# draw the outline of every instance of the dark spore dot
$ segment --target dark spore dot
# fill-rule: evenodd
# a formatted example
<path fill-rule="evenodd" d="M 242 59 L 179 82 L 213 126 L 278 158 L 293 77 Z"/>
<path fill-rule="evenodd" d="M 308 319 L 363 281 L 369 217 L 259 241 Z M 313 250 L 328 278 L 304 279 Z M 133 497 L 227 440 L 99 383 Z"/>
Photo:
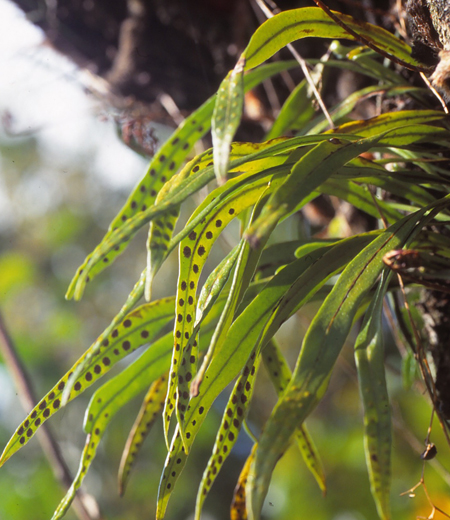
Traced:
<path fill-rule="evenodd" d="M 50 413 L 50 411 L 48 408 L 44 410 L 43 415 L 45 418 L 49 417 Z"/>
<path fill-rule="evenodd" d="M 230 441 L 233 441 L 235 437 L 233 433 L 231 432 L 229 432 L 228 437 Z"/>
<path fill-rule="evenodd" d="M 151 177 L 152 176 L 155 176 L 156 174 L 156 173 L 155 169 L 152 168 L 149 173 Z"/>
<path fill-rule="evenodd" d="M 172 142 L 172 143 L 170 144 L 175 145 L 179 142 L 179 138 L 177 136 Z"/>
<path fill-rule="evenodd" d="M 102 361 L 105 366 L 109 366 L 110 364 L 110 359 L 108 357 L 104 357 Z"/>
<path fill-rule="evenodd" d="M 142 330 L 140 334 L 143 339 L 144 339 L 148 338 L 149 334 L 149 332 L 145 330 Z"/>
<path fill-rule="evenodd" d="M 243 394 L 242 394 L 240 399 L 243 404 L 247 401 L 247 397 Z"/>
<path fill-rule="evenodd" d="M 171 170 L 174 170 L 175 168 L 175 163 L 176 162 L 172 161 L 169 166 L 170 171 Z"/>
<path fill-rule="evenodd" d="M 186 434 L 186 438 L 188 439 L 192 436 L 191 435 L 188 431 Z"/>
<path fill-rule="evenodd" d="M 203 490 L 203 495 L 206 495 L 207 494 L 207 490 L 205 487 Z"/>
<path fill-rule="evenodd" d="M 181 462 L 181 458 L 178 458 L 176 462 L 178 464 L 182 463 Z"/>
<path fill-rule="evenodd" d="M 206 251 L 204 246 L 200 246 L 197 251 L 199 256 L 203 256 L 204 255 Z"/>
<path fill-rule="evenodd" d="M 53 400 L 55 396 L 55 394 L 52 390 L 48 396 L 49 400 Z"/>
<path fill-rule="evenodd" d="M 205 236 L 206 236 L 207 239 L 212 239 L 213 237 L 213 233 L 210 231 L 208 231 Z"/>
<path fill-rule="evenodd" d="M 185 258 L 189 258 L 191 255 L 191 248 L 187 246 L 186 245 L 183 249 L 183 254 Z"/>
<path fill-rule="evenodd" d="M 187 285 L 185 281 L 182 281 L 181 284 L 181 290 L 185 291 L 187 287 Z"/>
<path fill-rule="evenodd" d="M 174 471 L 171 473 L 172 477 L 175 477 L 176 476 L 176 472 Z"/>
<path fill-rule="evenodd" d="M 115 338 L 118 336 L 118 330 L 116 329 L 114 329 L 111 335 L 114 339 Z"/>
<path fill-rule="evenodd" d="M 178 376 L 178 380 L 179 384 L 181 384 L 185 381 L 184 380 L 183 376 L 179 375 L 181 376 Z"/>
<path fill-rule="evenodd" d="M 180 306 L 184 306 L 185 301 L 181 298 L 180 298 L 178 303 L 179 303 Z"/>
<path fill-rule="evenodd" d="M 188 382 L 192 379 L 192 375 L 189 371 L 186 375 L 186 381 Z"/>
<path fill-rule="evenodd" d="M 60 404 L 60 400 L 58 399 L 56 399 L 53 403 L 53 408 L 55 409 L 59 408 Z"/>
<path fill-rule="evenodd" d="M 193 345 L 193 347 L 196 347 L 197 345 L 197 341 L 194 340 Z"/>
<path fill-rule="evenodd" d="M 145 211 L 147 208 L 148 207 L 144 204 L 143 206 L 142 204 L 141 211 Z"/>
<path fill-rule="evenodd" d="M 64 389 L 65 385 L 65 384 L 63 381 L 59 383 L 57 389 L 58 387 L 58 390 L 62 391 Z"/>
<path fill-rule="evenodd" d="M 119 355 L 120 353 L 119 349 L 115 348 L 117 349 L 114 349 L 113 353 L 116 355 Z"/>
<path fill-rule="evenodd" d="M 168 222 L 167 221 L 166 225 L 169 230 L 173 231 L 174 228 L 172 223 Z"/>
<path fill-rule="evenodd" d="M 178 343 L 176 343 L 175 348 L 176 351 L 179 351 L 180 349 L 180 344 Z M 176 361 L 174 358 L 174 363 L 175 365 L 175 361 Z"/>
<path fill-rule="evenodd" d="M 255 366 L 253 366 L 251 372 L 252 377 L 255 373 Z"/>
<path fill-rule="evenodd" d="M 17 433 L 19 436 L 23 434 L 24 430 L 24 427 L 22 426 L 18 429 Z"/>
<path fill-rule="evenodd" d="M 235 213 L 235 210 L 232 208 L 230 208 L 228 212 L 231 216 L 232 215 Z"/>
<path fill-rule="evenodd" d="M 222 222 L 219 218 L 218 220 L 216 220 L 215 224 L 217 228 L 221 227 L 222 226 Z"/>
<path fill-rule="evenodd" d="M 199 171 L 200 167 L 199 165 L 196 165 L 192 170 L 193 173 L 197 173 L 195 172 Z"/>
<path fill-rule="evenodd" d="M 212 166 L 213 164 L 212 160 L 211 162 L 208 163 L 207 166 Z"/>
<path fill-rule="evenodd" d="M 122 343 L 123 350 L 127 351 L 129 350 L 131 346 L 130 341 L 127 340 Z"/>
<path fill-rule="evenodd" d="M 33 419 L 37 416 L 37 412 L 38 411 L 34 410 L 31 415 L 30 417 Z"/>
<path fill-rule="evenodd" d="M 39 409 L 42 410 L 46 407 L 46 400 L 43 400 L 39 405 Z"/>
<path fill-rule="evenodd" d="M 193 305 L 193 300 L 192 296 L 189 296 L 188 299 L 188 303 L 189 305 Z"/>
<path fill-rule="evenodd" d="M 226 413 L 228 416 L 229 417 L 233 416 L 232 415 L 232 411 L 229 407 L 226 412 Z"/>
<path fill-rule="evenodd" d="M 146 191 L 146 187 L 142 185 L 141 187 L 140 185 L 140 192 L 143 193 Z"/>
<path fill-rule="evenodd" d="M 235 395 L 233 395 L 232 399 L 232 403 L 235 404 L 237 403 L 237 396 Z"/>
<path fill-rule="evenodd" d="M 192 321 L 192 317 L 189 313 L 186 317 L 187 322 L 190 323 Z"/>
<path fill-rule="evenodd" d="M 199 409 L 199 413 L 200 415 L 203 414 L 204 410 L 204 408 L 202 405 Z"/>
<path fill-rule="evenodd" d="M 161 155 L 159 158 L 159 161 L 162 162 L 166 160 L 166 159 L 165 155 Z"/>
<path fill-rule="evenodd" d="M 192 291 L 195 287 L 195 282 L 191 281 L 190 284 L 190 288 Z M 194 272 L 198 272 L 198 266 L 194 265 Z"/>
<path fill-rule="evenodd" d="M 181 322 L 183 320 L 183 316 L 180 314 L 178 314 L 177 319 L 178 322 Z"/>
<path fill-rule="evenodd" d="M 25 438 L 23 437 L 21 437 L 19 442 L 21 443 L 19 444 L 24 444 L 25 442 Z"/>
<path fill-rule="evenodd" d="M 126 319 L 123 323 L 124 327 L 128 328 L 129 327 L 130 327 L 132 323 L 130 319 Z"/>
<path fill-rule="evenodd" d="M 190 356 L 190 362 L 192 365 L 195 361 L 195 356 Z"/>
<path fill-rule="evenodd" d="M 195 241 L 197 237 L 197 233 L 194 231 L 192 231 L 189 235 L 189 239 L 193 241 L 194 239 Z"/>
<path fill-rule="evenodd" d="M 23 425 L 25 429 L 26 428 L 29 426 L 29 420 L 26 420 Z"/>
<path fill-rule="evenodd" d="M 183 398 L 186 399 L 190 396 L 189 395 L 187 391 L 184 391 L 183 394 Z"/>
<path fill-rule="evenodd" d="M 171 484 L 169 482 L 167 485 L 167 489 L 170 489 L 171 488 Z"/>
<path fill-rule="evenodd" d="M 228 422 L 226 421 L 224 421 L 224 425 L 223 426 L 225 430 L 227 430 L 229 426 Z"/>
<path fill-rule="evenodd" d="M 190 146 L 188 142 L 186 142 L 183 146 L 183 150 L 187 150 L 189 147 Z"/>
<path fill-rule="evenodd" d="M 124 223 L 127 219 L 127 216 L 126 215 L 122 215 L 121 219 Z"/>
<path fill-rule="evenodd" d="M 240 422 L 239 424 L 239 420 L 235 418 L 233 421 L 233 425 L 237 428 L 239 428 Z"/>
<path fill-rule="evenodd" d="M 76 382 L 74 386 L 75 391 L 79 391 L 81 388 L 81 384 L 80 382 Z"/>
<path fill-rule="evenodd" d="M 132 201 L 131 206 L 132 209 L 134 209 L 138 206 L 137 205 L 136 201 Z"/>
<path fill-rule="evenodd" d="M 246 377 L 250 372 L 250 370 L 248 366 L 246 365 L 244 369 L 243 375 Z"/>
<path fill-rule="evenodd" d="M 243 415 L 243 411 L 242 408 L 238 407 L 237 410 L 238 415 L 241 416 Z"/>
<path fill-rule="evenodd" d="M 150 193 L 150 194 L 152 197 L 156 197 L 157 193 L 157 191 L 153 189 L 152 189 Z"/>
<path fill-rule="evenodd" d="M 213 475 L 215 475 L 217 472 L 217 468 L 215 467 L 213 467 L 212 470 Z"/>
<path fill-rule="evenodd" d="M 185 334 L 185 339 L 189 339 L 189 334 L 187 331 Z"/>
<path fill-rule="evenodd" d="M 94 432 L 96 434 L 94 435 L 99 435 L 100 433 L 100 432 L 99 428 L 96 428 Z"/>
<path fill-rule="evenodd" d="M 161 182 L 165 183 L 167 179 L 165 176 L 162 176 L 161 178 Z"/>
<path fill-rule="evenodd" d="M 177 330 L 175 336 L 176 334 L 176 338 L 180 338 L 181 336 L 181 331 Z"/>
<path fill-rule="evenodd" d="M 87 381 L 91 381 L 92 379 L 92 374 L 89 372 L 87 372 L 85 376 L 85 378 Z"/>
<path fill-rule="evenodd" d="M 247 380 L 245 387 L 248 392 L 251 388 L 251 385 Z"/>
<path fill-rule="evenodd" d="M 39 417 L 35 422 L 35 426 L 38 427 L 40 425 L 41 421 L 41 420 Z"/>
<path fill-rule="evenodd" d="M 223 458 L 224 457 L 220 456 L 218 458 L 218 462 L 220 465 L 223 461 Z"/>
<path fill-rule="evenodd" d="M 225 453 L 227 453 L 228 449 L 229 448 L 225 445 L 224 444 L 223 451 Z"/>

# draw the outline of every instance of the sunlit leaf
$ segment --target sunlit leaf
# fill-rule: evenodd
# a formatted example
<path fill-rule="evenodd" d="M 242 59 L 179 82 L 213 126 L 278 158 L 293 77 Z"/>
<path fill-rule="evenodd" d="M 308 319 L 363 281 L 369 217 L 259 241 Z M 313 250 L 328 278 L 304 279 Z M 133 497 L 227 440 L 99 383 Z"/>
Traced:
<path fill-rule="evenodd" d="M 162 331 L 173 319 L 174 305 L 174 298 L 166 298 L 139 307 L 128 315 L 103 341 L 100 351 L 85 366 L 78 378 L 74 382 L 73 387 L 68 400 L 72 400 L 107 373 L 116 363 L 141 346 L 148 343 L 158 336 Z M 0 464 L 4 464 L 12 455 L 27 443 L 36 432 L 40 425 L 60 409 L 62 394 L 68 379 L 79 364 L 81 364 L 89 353 L 89 349 L 77 362 L 67 374 L 63 376 L 51 390 L 36 406 L 18 428 L 5 448 L 0 459 Z"/>

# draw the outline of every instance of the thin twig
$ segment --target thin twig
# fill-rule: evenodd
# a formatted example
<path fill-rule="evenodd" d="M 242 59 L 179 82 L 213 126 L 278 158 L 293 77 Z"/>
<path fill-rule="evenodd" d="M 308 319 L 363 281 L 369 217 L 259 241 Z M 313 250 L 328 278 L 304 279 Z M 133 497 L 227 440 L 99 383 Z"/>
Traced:
<path fill-rule="evenodd" d="M 32 410 L 37 402 L 32 387 L 29 377 L 3 321 L 0 313 L 0 352 L 15 382 L 19 397 L 25 412 L 28 413 Z M 65 461 L 60 451 L 56 441 L 47 424 L 42 424 L 37 433 L 40 444 L 56 478 L 66 490 L 71 486 L 73 479 Z M 99 507 L 94 498 L 79 491 L 78 492 L 73 503 L 74 511 L 80 520 L 101 520 L 102 518 Z"/>
<path fill-rule="evenodd" d="M 286 45 L 288 49 L 299 64 L 303 72 L 308 83 L 313 91 L 315 97 L 318 103 L 328 122 L 331 129 L 333 129 L 335 126 L 328 111 L 316 86 L 305 61 L 292 45 L 290 43 Z M 264 0 L 255 0 L 257 4 L 267 17 L 268 19 L 276 15 L 271 11 L 264 2 Z M 270 2 L 278 12 L 279 10 L 275 3 L 271 0 Z"/>

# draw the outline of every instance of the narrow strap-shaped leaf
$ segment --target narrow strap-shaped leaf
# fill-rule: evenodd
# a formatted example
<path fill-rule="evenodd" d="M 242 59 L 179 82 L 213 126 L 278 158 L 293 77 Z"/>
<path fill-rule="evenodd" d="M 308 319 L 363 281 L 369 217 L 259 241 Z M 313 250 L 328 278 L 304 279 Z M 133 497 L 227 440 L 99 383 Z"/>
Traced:
<path fill-rule="evenodd" d="M 97 448 L 107 426 L 112 418 L 118 411 L 147 386 L 149 382 L 161 376 L 168 369 L 173 342 L 173 333 L 168 333 L 157 341 L 148 349 L 131 365 L 104 385 L 93 395 L 85 415 L 84 429 L 88 434 L 77 474 L 71 487 L 55 512 L 53 520 L 60 518 L 65 514 L 85 476 L 95 456 Z M 215 313 L 211 312 L 205 319 L 203 330 L 203 337 L 206 345 L 209 341 L 222 308 L 220 303 Z"/>
<path fill-rule="evenodd" d="M 301 425 L 320 399 L 326 388 L 331 371 L 352 324 L 354 318 L 367 291 L 372 287 L 383 268 L 382 258 L 386 252 L 401 246 L 411 237 L 418 222 L 427 210 L 422 210 L 403 219 L 388 229 L 361 251 L 347 266 L 316 315 L 304 339 L 300 355 L 292 379 L 282 397 L 278 402 L 267 423 L 261 437 L 252 468 L 251 475 L 247 485 L 250 515 L 251 519 L 259 519 L 263 501 L 266 495 L 272 473 L 279 456 L 285 452 L 295 428 Z"/>
<path fill-rule="evenodd" d="M 144 399 L 140 410 L 126 443 L 122 456 L 119 468 L 118 479 L 119 493 L 121 496 L 124 494 L 132 466 L 148 433 L 162 410 L 164 404 L 167 387 L 168 374 L 165 374 L 152 383 Z"/>
<path fill-rule="evenodd" d="M 160 377 L 167 369 L 170 357 L 171 339 L 171 334 L 167 334 L 155 343 L 139 358 L 119 375 L 109 381 L 94 393 L 86 411 L 84 428 L 87 434 L 86 441 L 77 473 L 71 486 L 55 511 L 52 520 L 59 520 L 66 513 L 94 458 L 99 444 L 111 420 L 122 407 L 144 389 L 148 382 Z"/>
<path fill-rule="evenodd" d="M 369 137 L 385 133 L 385 132 L 401 130 L 401 127 L 406 127 L 430 122 L 436 120 L 443 119 L 443 113 L 435 110 L 404 110 L 406 111 L 390 112 L 365 120 L 360 120 L 342 124 L 334 129 L 324 132 L 327 134 L 333 134 L 336 132 L 340 134 L 344 134 L 348 132 L 354 135 Z M 385 142 L 389 142 L 390 133 Z"/>
<path fill-rule="evenodd" d="M 134 220 L 142 213 L 146 213 L 153 205 L 158 192 L 164 184 L 180 167 L 195 143 L 210 129 L 212 115 L 215 102 L 215 96 L 213 96 L 194 112 L 179 126 L 168 140 L 159 150 L 153 158 L 144 177 L 135 188 L 122 209 L 114 219 L 101 243 L 108 243 L 113 239 L 117 240 L 112 248 L 102 249 L 102 255 L 91 253 L 80 267 L 71 282 L 66 295 L 67 299 L 81 299 L 86 283 L 114 261 L 116 257 L 124 251 L 129 241 L 140 227 L 131 226 L 131 231 L 127 223 Z M 297 65 L 294 61 L 269 64 L 247 74 L 244 79 L 244 91 L 250 90 L 266 79 L 282 71 Z"/>
<path fill-rule="evenodd" d="M 228 400 L 222 420 L 216 436 L 212 454 L 205 469 L 197 495 L 195 515 L 195 520 L 199 520 L 204 502 L 219 472 L 237 440 L 244 419 L 245 419 L 252 395 L 254 386 L 254 381 L 259 363 L 259 358 L 255 360 L 255 352 L 253 352 L 244 367 L 240 376 L 237 380 Z"/>
<path fill-rule="evenodd" d="M 287 44 L 302 38 L 312 36 L 322 38 L 355 40 L 348 32 L 333 21 L 321 9 L 314 7 L 306 7 L 282 12 L 264 22 L 255 32 L 243 54 L 246 58 L 246 70 L 256 67 L 265 61 Z M 411 56 L 411 48 L 389 32 L 377 26 L 356 20 L 349 16 L 338 13 L 339 17 L 350 29 L 370 41 L 389 54 L 401 59 L 407 63 L 415 66 L 419 65 Z"/>
<path fill-rule="evenodd" d="M 291 371 L 274 338 L 267 343 L 262 352 L 263 361 L 278 395 L 281 395 L 289 383 L 291 378 Z M 301 425 L 296 431 L 297 444 L 306 465 L 314 477 L 323 493 L 326 493 L 325 473 L 317 450 L 309 434 L 305 425 Z"/>
<path fill-rule="evenodd" d="M 241 119 L 244 99 L 244 88 L 243 75 L 245 62 L 245 58 L 241 57 L 235 67 L 222 82 L 218 90 L 212 120 L 212 135 L 214 154 L 214 168 L 216 177 L 219 185 L 223 184 L 227 179 L 230 145 Z"/>
<path fill-rule="evenodd" d="M 191 396 L 198 396 L 199 387 L 203 380 L 205 373 L 215 354 L 221 347 L 225 341 L 227 333 L 237 313 L 239 313 L 238 308 L 241 303 L 245 306 L 244 300 L 257 267 L 262 252 L 266 244 L 266 241 L 261 242 L 258 248 L 250 248 L 246 240 L 242 238 L 240 246 L 240 250 L 228 297 L 222 313 L 215 330 L 207 352 L 204 358 L 197 376 L 191 386 Z M 267 200 L 270 195 L 279 185 L 283 179 L 274 177 L 261 196 L 254 208 L 249 221 L 251 222 L 258 217 Z"/>
<path fill-rule="evenodd" d="M 255 204 L 275 172 L 270 172 L 251 183 L 244 183 L 245 175 L 231 180 L 225 185 L 206 198 L 193 215 L 191 221 L 206 207 L 211 207 L 210 211 L 179 245 L 179 275 L 176 300 L 176 315 L 174 333 L 175 342 L 170 373 L 169 386 L 164 413 L 164 431 L 168 431 L 170 417 L 177 401 L 177 413 L 182 423 L 185 410 L 180 407 L 186 407 L 184 393 L 189 397 L 189 387 L 193 377 L 192 366 L 196 361 L 196 354 L 193 350 L 195 341 L 192 337 L 194 329 L 194 322 L 196 315 L 196 294 L 198 283 L 202 270 L 213 244 L 227 224 L 245 209 Z M 185 362 L 183 373 L 179 373 L 183 355 Z M 228 195 L 221 200 L 220 195 L 221 191 Z M 177 399 L 174 394 L 178 385 Z"/>
<path fill-rule="evenodd" d="M 119 361 L 139 347 L 151 341 L 160 334 L 161 330 L 172 321 L 174 308 L 173 298 L 166 298 L 139 307 L 128 315 L 103 341 L 101 349 L 85 366 L 79 376 L 74 382 L 69 401 L 75 398 L 104 375 Z M 30 440 L 40 426 L 52 415 L 60 409 L 62 394 L 68 379 L 79 364 L 83 362 L 89 351 L 89 349 L 66 375 L 62 377 L 46 396 L 41 400 L 17 429 L 5 448 L 0 459 L 0 466 Z"/>
<path fill-rule="evenodd" d="M 346 263 L 365 245 L 372 240 L 378 233 L 372 233 L 344 240 L 337 246 L 324 247 L 310 252 L 283 269 L 269 281 L 238 316 L 229 329 L 224 342 L 208 368 L 204 381 L 197 396 L 191 398 L 185 414 L 185 435 L 188 451 L 212 404 L 221 391 L 236 377 L 259 341 L 274 308 L 292 284 L 296 283 L 298 287 L 295 304 L 292 308 L 296 310 L 302 303 L 306 303 L 323 285 L 335 273 Z M 162 520 L 176 482 L 186 463 L 187 456 L 177 425 L 161 479 L 158 493 L 157 520 Z"/>
<path fill-rule="evenodd" d="M 251 464 L 257 444 L 254 444 L 253 448 L 244 465 L 241 472 L 236 486 L 234 491 L 230 509 L 230 520 L 247 520 L 248 516 L 247 514 L 245 489 Z"/>
<path fill-rule="evenodd" d="M 385 376 L 382 321 L 383 300 L 390 276 L 386 275 L 380 280 L 376 294 L 368 310 L 363 324 L 355 345 L 355 356 L 361 395 L 364 408 L 364 440 L 367 463 L 372 492 L 380 518 L 386 520 L 390 518 L 389 500 L 391 479 L 391 446 L 392 442 L 390 408 Z"/>
<path fill-rule="evenodd" d="M 250 226 L 245 235 L 252 245 L 257 244 L 267 233 L 271 226 L 296 208 L 301 201 L 348 161 L 372 147 L 378 142 L 379 138 L 375 137 L 351 142 L 334 139 L 320 143 L 300 158 L 292 168 L 290 175 L 279 189 L 271 197 L 256 222 Z"/>

